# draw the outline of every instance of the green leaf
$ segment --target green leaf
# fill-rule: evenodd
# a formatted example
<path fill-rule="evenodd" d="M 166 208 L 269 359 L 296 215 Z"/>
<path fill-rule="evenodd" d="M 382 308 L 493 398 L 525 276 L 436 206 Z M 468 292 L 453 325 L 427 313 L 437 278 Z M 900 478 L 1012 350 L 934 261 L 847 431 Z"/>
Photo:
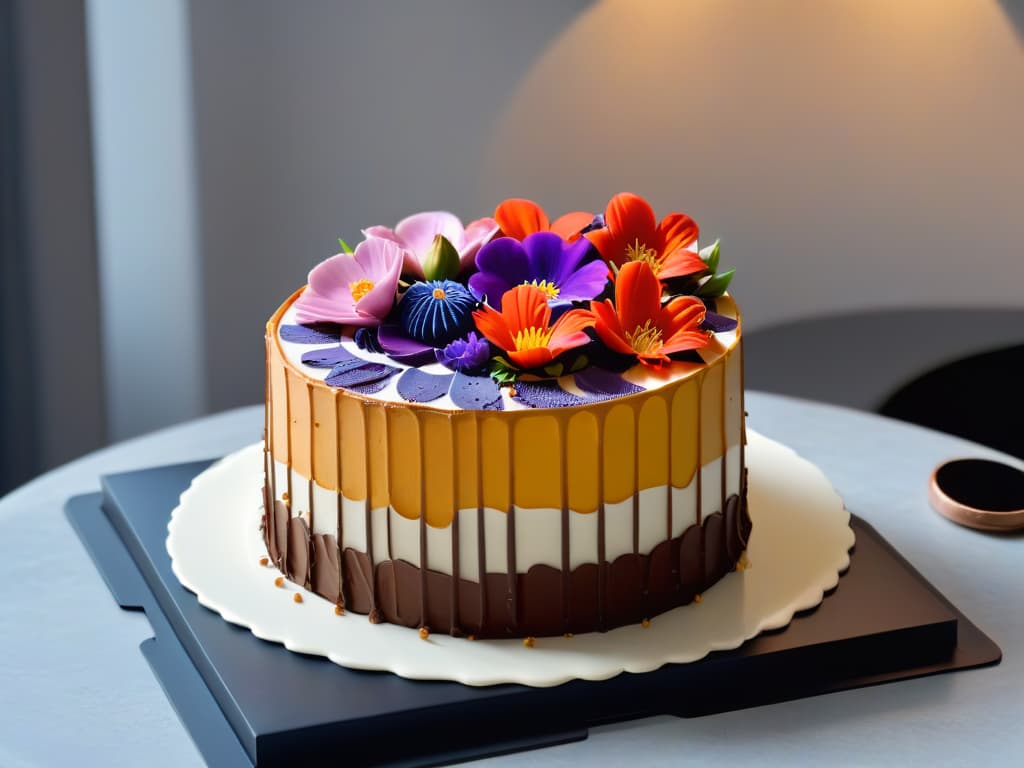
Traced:
<path fill-rule="evenodd" d="M 705 263 L 712 274 L 716 273 L 718 268 L 720 255 L 720 240 L 716 240 L 713 244 L 700 250 L 699 254 L 701 258 Z"/>
<path fill-rule="evenodd" d="M 341 248 L 343 253 L 348 254 L 353 254 L 353 249 L 347 244 L 343 238 L 339 237 L 338 240 L 339 245 Z"/>
<path fill-rule="evenodd" d="M 579 371 L 588 366 L 589 362 L 588 358 L 584 355 L 579 355 L 573 362 L 570 368 L 570 372 L 574 373 Z"/>
<path fill-rule="evenodd" d="M 519 372 L 507 359 L 497 356 L 491 359 L 492 366 L 490 372 L 490 376 L 500 384 L 504 384 L 514 382 L 518 376 Z"/>
<path fill-rule="evenodd" d="M 450 241 L 441 234 L 437 234 L 434 239 L 422 262 L 423 273 L 427 280 L 441 280 L 454 278 L 458 272 L 460 267 L 459 254 Z"/>
<path fill-rule="evenodd" d="M 701 285 L 696 294 L 699 298 L 716 298 L 722 295 L 727 289 L 735 273 L 735 269 L 731 269 L 726 272 L 713 276 Z"/>

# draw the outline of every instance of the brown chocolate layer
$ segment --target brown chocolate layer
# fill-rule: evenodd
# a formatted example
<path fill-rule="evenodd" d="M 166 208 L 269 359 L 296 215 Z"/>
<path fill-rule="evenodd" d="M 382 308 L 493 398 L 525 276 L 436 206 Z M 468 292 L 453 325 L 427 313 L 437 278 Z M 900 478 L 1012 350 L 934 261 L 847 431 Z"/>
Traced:
<path fill-rule="evenodd" d="M 263 530 L 271 560 L 289 579 L 356 613 L 370 614 L 373 619 L 411 627 L 426 627 L 436 632 L 483 637 L 547 636 L 605 630 L 635 623 L 688 603 L 734 569 L 746 546 L 752 526 L 746 503 L 746 472 L 740 494 L 728 496 L 724 512 L 709 514 L 675 538 L 664 541 L 648 554 L 626 553 L 610 563 L 581 565 L 569 572 L 539 564 L 520 574 L 486 573 L 482 583 L 418 567 L 399 559 L 372 563 L 366 553 L 346 548 L 339 563 L 336 537 L 319 534 L 311 536 L 304 518 L 291 518 L 286 504 L 276 502 L 273 522 L 265 514 Z"/>

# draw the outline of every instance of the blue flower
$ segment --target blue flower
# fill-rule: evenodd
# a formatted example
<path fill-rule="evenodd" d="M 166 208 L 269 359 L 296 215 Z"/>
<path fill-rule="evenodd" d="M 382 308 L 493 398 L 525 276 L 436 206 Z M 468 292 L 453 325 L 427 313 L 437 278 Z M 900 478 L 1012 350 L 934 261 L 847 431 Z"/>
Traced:
<path fill-rule="evenodd" d="M 435 347 L 442 347 L 466 333 L 474 327 L 472 313 L 478 302 L 466 287 L 451 280 L 436 280 L 415 283 L 406 291 L 398 307 L 401 325 L 406 334 L 417 341 Z"/>
<path fill-rule="evenodd" d="M 443 348 L 435 350 L 436 360 L 451 370 L 466 373 L 484 370 L 490 356 L 490 344 L 484 339 L 479 338 L 475 332 L 470 332 L 464 339 L 456 339 Z"/>

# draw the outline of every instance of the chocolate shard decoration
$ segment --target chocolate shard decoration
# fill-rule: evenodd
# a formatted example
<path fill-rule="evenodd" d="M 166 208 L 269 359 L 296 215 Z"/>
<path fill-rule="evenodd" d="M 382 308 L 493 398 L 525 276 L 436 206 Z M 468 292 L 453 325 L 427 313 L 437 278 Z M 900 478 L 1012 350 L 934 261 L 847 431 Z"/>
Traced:
<path fill-rule="evenodd" d="M 557 382 L 549 381 L 528 382 L 520 380 L 516 382 L 514 399 L 534 408 L 551 408 L 575 406 L 597 401 L 605 398 L 585 398 L 568 392 L 560 387 Z"/>
<path fill-rule="evenodd" d="M 288 342 L 300 344 L 324 344 L 340 342 L 341 334 L 341 326 L 333 323 L 316 323 L 305 325 L 281 325 L 279 329 L 281 339 Z"/>
<path fill-rule="evenodd" d="M 489 377 L 483 376 L 471 376 L 457 371 L 454 376 L 450 389 L 450 395 L 453 402 L 456 406 L 465 410 L 503 410 L 503 406 L 500 389 L 495 381 Z"/>
<path fill-rule="evenodd" d="M 645 391 L 644 387 L 635 384 L 624 379 L 617 373 L 593 366 L 574 375 L 574 381 L 581 390 L 595 395 L 602 396 L 606 399 L 634 394 Z"/>
<path fill-rule="evenodd" d="M 351 353 L 344 346 L 340 345 L 335 347 L 313 350 L 303 353 L 300 361 L 305 365 L 316 368 L 335 368 L 340 365 L 347 365 L 351 368 L 366 362 Z"/>
<path fill-rule="evenodd" d="M 336 366 L 326 378 L 324 382 L 331 386 L 346 388 L 373 383 L 389 377 L 400 370 L 395 367 L 380 363 L 365 362 L 356 367 L 350 367 L 343 363 Z"/>
<path fill-rule="evenodd" d="M 700 327 L 704 330 L 708 330 L 719 333 L 734 331 L 738 325 L 738 320 L 707 310 L 704 321 Z"/>
<path fill-rule="evenodd" d="M 400 377 L 397 383 L 397 390 L 400 396 L 411 402 L 429 402 L 437 399 L 447 394 L 455 374 L 444 374 L 440 375 L 427 373 L 415 368 L 408 368 Z"/>

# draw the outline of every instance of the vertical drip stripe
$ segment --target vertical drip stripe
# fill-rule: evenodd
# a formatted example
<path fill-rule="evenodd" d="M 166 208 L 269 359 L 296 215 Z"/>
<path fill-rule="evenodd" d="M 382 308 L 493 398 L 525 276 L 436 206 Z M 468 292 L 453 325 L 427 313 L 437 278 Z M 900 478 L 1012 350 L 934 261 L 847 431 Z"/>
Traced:
<path fill-rule="evenodd" d="M 598 454 L 597 471 L 598 485 L 600 492 L 597 511 L 598 519 L 597 543 L 598 549 L 597 561 L 598 573 L 597 593 L 598 613 L 598 629 L 603 631 L 605 627 L 606 559 L 606 515 L 604 498 L 605 494 L 604 480 L 605 470 L 604 436 L 606 425 L 606 421 L 603 415 L 599 418 L 598 441 Z"/>
<path fill-rule="evenodd" d="M 274 519 L 274 507 L 277 499 L 276 482 L 276 468 L 272 449 L 273 443 L 273 404 L 270 363 L 270 337 L 266 336 L 266 364 L 265 368 L 266 380 L 265 390 L 266 394 L 265 417 L 265 431 L 264 435 L 265 451 L 268 455 L 266 478 L 270 489 L 270 507 L 268 511 L 272 524 Z"/>
<path fill-rule="evenodd" d="M 728 377 L 726 373 L 726 366 L 728 362 L 728 353 L 722 363 L 721 406 L 719 410 L 721 439 L 720 498 L 719 510 L 724 516 L 726 504 L 727 472 L 727 461 L 728 441 L 726 411 L 728 404 Z"/>
<path fill-rule="evenodd" d="M 702 431 L 703 395 L 704 376 L 700 374 L 697 378 L 697 414 L 695 435 L 696 443 L 696 524 L 700 525 L 703 521 L 702 498 L 703 459 L 702 450 Z"/>
<path fill-rule="evenodd" d="M 284 372 L 286 415 L 287 431 L 286 429 L 288 459 L 287 464 L 287 491 L 288 497 L 285 505 L 288 517 L 282 561 L 284 573 L 289 574 L 289 556 L 291 532 L 292 506 L 294 498 L 292 484 L 292 453 L 291 407 L 290 388 L 288 379 L 289 373 L 287 367 Z M 279 543 L 279 555 L 281 553 Z"/>
<path fill-rule="evenodd" d="M 344 533 L 343 524 L 343 494 L 341 490 L 343 488 L 342 477 L 341 426 L 341 412 L 339 401 L 341 389 L 334 391 L 333 397 L 336 426 L 335 452 L 337 485 L 339 490 L 336 495 L 336 545 L 338 568 L 338 592 L 337 605 L 343 609 L 345 604 L 344 586 L 343 537 Z"/>
<path fill-rule="evenodd" d="M 570 574 L 570 527 L 568 491 L 568 472 L 566 451 L 562 450 L 559 457 L 560 471 L 561 509 L 561 605 L 563 624 L 563 633 L 568 632 L 569 620 Z M 560 420 L 556 423 L 556 427 L 559 431 L 559 443 L 563 444 L 566 439 L 568 424 Z"/>
<path fill-rule="evenodd" d="M 416 441 L 420 445 L 419 510 L 418 528 L 419 538 L 419 554 L 420 566 L 419 570 L 420 592 L 420 627 L 428 627 L 427 606 L 427 544 L 426 473 L 427 469 L 425 452 L 423 448 L 423 424 L 421 414 L 417 411 L 413 411 L 417 430 Z"/>
<path fill-rule="evenodd" d="M 516 557 L 516 521 L 515 517 L 516 505 L 515 486 L 513 430 L 508 426 L 507 433 L 509 505 L 507 512 L 507 579 L 509 622 L 510 630 L 515 631 L 518 625 L 517 583 L 518 577 Z"/>
<path fill-rule="evenodd" d="M 370 620 L 375 622 L 378 618 L 376 568 L 374 554 L 372 520 L 372 507 L 371 488 L 372 474 L 371 467 L 373 463 L 370 459 L 370 445 L 368 421 L 367 413 L 369 406 L 364 404 L 361 415 L 362 421 L 364 456 L 364 475 L 366 494 L 364 511 L 365 521 L 365 534 L 367 559 L 369 564 L 370 614 Z"/>
<path fill-rule="evenodd" d="M 451 526 L 451 536 L 452 586 L 450 596 L 450 624 L 449 633 L 454 636 L 460 628 L 459 613 L 460 565 L 460 548 L 459 530 L 460 516 L 458 462 L 453 460 L 451 480 L 452 486 L 453 516 Z M 454 432 L 454 426 L 449 415 L 448 422 L 449 431 Z M 481 586 L 484 581 L 480 579 Z"/>
<path fill-rule="evenodd" d="M 312 536 L 314 528 L 314 486 L 313 473 L 316 466 L 315 451 L 316 442 L 315 437 L 317 423 L 314 418 L 312 384 L 307 382 L 306 386 L 308 410 L 310 422 L 309 428 L 310 474 L 308 481 L 308 525 L 310 533 L 310 544 L 311 550 L 308 556 L 308 562 L 310 562 L 310 570 L 312 573 L 312 558 L 315 550 L 312 546 Z"/>
<path fill-rule="evenodd" d="M 480 603 L 480 626 L 478 630 L 482 631 L 486 623 L 487 607 L 487 576 L 485 522 L 483 494 L 483 474 L 482 461 L 476 461 L 477 530 L 478 548 L 478 575 Z M 474 412 L 473 419 L 477 449 L 480 451 L 482 433 L 480 412 Z"/>

